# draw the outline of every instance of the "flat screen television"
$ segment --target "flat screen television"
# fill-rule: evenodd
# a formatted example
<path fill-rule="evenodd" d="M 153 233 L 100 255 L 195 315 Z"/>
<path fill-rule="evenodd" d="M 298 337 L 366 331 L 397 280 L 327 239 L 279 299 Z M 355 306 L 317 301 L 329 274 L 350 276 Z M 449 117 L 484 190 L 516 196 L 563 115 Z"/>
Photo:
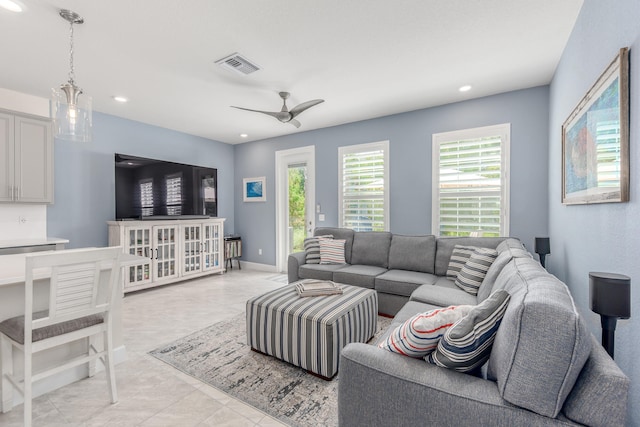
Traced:
<path fill-rule="evenodd" d="M 169 219 L 209 217 L 217 217 L 217 169 L 151 159 L 116 153 L 115 158 L 115 178 L 116 220 L 134 219 Z"/>

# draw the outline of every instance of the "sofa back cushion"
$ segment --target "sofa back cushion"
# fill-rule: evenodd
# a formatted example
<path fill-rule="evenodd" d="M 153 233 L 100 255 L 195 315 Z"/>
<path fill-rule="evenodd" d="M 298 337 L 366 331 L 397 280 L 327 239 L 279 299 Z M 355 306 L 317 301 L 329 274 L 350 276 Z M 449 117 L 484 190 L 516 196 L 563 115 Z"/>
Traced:
<path fill-rule="evenodd" d="M 439 237 L 436 242 L 436 251 L 434 273 L 439 276 L 445 276 L 448 268 L 451 255 L 456 244 L 457 245 L 483 247 L 495 249 L 506 237 Z"/>
<path fill-rule="evenodd" d="M 526 257 L 531 258 L 531 255 L 526 250 L 519 240 L 512 238 L 507 238 L 497 246 L 498 256 L 487 272 L 481 285 L 478 291 L 477 297 L 478 303 L 482 302 L 490 295 L 499 276 L 503 269 L 512 258 L 519 257 Z M 502 288 L 504 287 L 499 285 L 496 289 Z"/>
<path fill-rule="evenodd" d="M 351 255 L 351 264 L 356 265 L 364 265 L 375 266 L 384 268 L 388 268 L 389 252 L 391 241 L 391 233 L 387 232 L 355 232 L 353 242 L 353 247 Z"/>
<path fill-rule="evenodd" d="M 345 240 L 345 259 L 347 264 L 351 264 L 351 255 L 354 236 L 355 232 L 353 230 L 344 228 L 323 227 L 319 227 L 314 230 L 314 236 L 332 235 L 334 239 L 341 239 Z"/>
<path fill-rule="evenodd" d="M 493 349 L 489 360 L 488 377 L 497 381 L 499 393 L 506 401 L 545 416 L 556 418 L 573 387 L 591 351 L 591 340 L 587 329 L 576 308 L 566 285 L 545 271 L 536 260 L 529 258 L 513 258 L 503 269 L 496 284 L 511 293 L 511 300 L 495 338 Z"/>
<path fill-rule="evenodd" d="M 435 236 L 431 235 L 423 236 L 407 236 L 393 234 L 391 242 L 388 265 L 388 269 L 406 270 L 434 274 L 434 264 L 436 249 L 436 241 Z"/>

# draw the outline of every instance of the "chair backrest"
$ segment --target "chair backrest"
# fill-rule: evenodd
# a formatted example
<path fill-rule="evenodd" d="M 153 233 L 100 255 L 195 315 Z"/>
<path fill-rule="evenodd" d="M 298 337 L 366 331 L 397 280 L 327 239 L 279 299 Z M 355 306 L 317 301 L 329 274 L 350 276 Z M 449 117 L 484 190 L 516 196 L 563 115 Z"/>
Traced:
<path fill-rule="evenodd" d="M 122 251 L 121 247 L 79 249 L 59 251 L 43 254 L 30 254 L 26 255 L 25 272 L 25 338 L 30 337 L 32 330 L 92 315 L 103 313 L 108 314 L 118 290 L 117 281 L 119 276 L 120 258 Z M 50 276 L 50 287 L 48 311 L 44 317 L 33 319 L 33 294 L 34 270 L 36 278 L 41 274 L 45 276 Z"/>

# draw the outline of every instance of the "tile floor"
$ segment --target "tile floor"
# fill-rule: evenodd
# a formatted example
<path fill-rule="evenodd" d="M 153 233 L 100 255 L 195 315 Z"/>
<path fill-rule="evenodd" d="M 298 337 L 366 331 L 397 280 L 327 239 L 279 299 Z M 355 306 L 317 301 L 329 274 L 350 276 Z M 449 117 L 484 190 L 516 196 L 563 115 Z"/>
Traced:
<path fill-rule="evenodd" d="M 34 400 L 33 417 L 35 426 L 211 426 L 268 427 L 285 425 L 260 411 L 161 362 L 147 354 L 152 349 L 245 311 L 245 300 L 283 285 L 271 280 L 273 273 L 234 269 L 223 275 L 216 275 L 126 295 L 123 306 L 123 323 L 127 360 L 115 367 L 119 402 L 111 405 L 104 372 L 49 393 Z M 8 413 L 0 415 L 0 427 L 22 426 L 22 404 Z"/>

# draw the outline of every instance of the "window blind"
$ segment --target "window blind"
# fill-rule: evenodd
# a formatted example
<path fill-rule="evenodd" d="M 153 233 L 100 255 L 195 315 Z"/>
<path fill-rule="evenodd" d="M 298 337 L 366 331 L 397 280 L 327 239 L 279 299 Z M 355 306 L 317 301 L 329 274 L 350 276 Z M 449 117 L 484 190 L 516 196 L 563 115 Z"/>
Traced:
<path fill-rule="evenodd" d="M 366 149 L 360 151 L 351 150 L 342 154 L 341 194 L 342 198 L 342 227 L 351 228 L 357 231 L 382 231 L 386 229 L 387 197 L 385 193 L 386 170 L 385 165 L 385 147 Z"/>
<path fill-rule="evenodd" d="M 507 175 L 504 167 L 508 164 L 505 160 L 505 134 L 501 132 L 487 135 L 484 128 L 479 128 L 478 136 L 474 137 L 472 132 L 464 131 L 465 138 L 439 138 L 435 147 L 434 176 L 437 180 L 434 214 L 436 218 L 437 232 L 442 236 L 500 236 L 506 234 L 507 208 L 505 183 Z M 451 136 L 457 136 L 454 132 Z"/>

